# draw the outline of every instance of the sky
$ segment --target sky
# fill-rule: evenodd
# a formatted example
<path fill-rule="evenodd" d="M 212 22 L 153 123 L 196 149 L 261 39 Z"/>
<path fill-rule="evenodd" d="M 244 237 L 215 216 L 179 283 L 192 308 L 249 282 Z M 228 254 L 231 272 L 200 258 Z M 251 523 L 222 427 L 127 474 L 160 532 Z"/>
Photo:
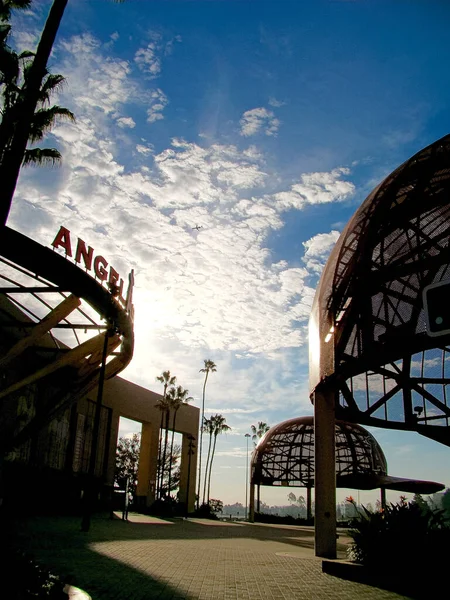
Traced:
<path fill-rule="evenodd" d="M 73 111 L 76 123 L 60 122 L 44 144 L 59 149 L 64 159 L 59 168 L 23 168 L 8 225 L 49 247 L 62 224 L 104 256 L 124 278 L 135 269 L 135 354 L 123 377 L 157 392 L 163 392 L 155 377 L 168 369 L 201 407 L 204 359 L 217 363 L 206 387 L 206 415 L 220 412 L 232 430 L 219 438 L 211 483 L 212 496 L 226 503 L 244 502 L 246 486 L 247 431 L 261 420 L 271 425 L 293 417 L 312 414 L 308 382 L 308 316 L 320 272 L 341 230 L 371 190 L 401 162 L 450 131 L 450 95 L 448 27 L 450 6 L 446 1 L 291 0 L 128 0 L 120 5 L 106 0 L 69 0 L 49 65 L 52 72 L 63 74 L 67 81 L 54 100 Z M 371 428 L 386 454 L 390 474 L 449 483 L 449 449 L 416 434 Z M 34 48 L 50 5 L 47 0 L 35 0 L 29 12 L 15 16 L 12 43 L 19 50 Z M 288 489 L 262 488 L 261 499 L 270 504 L 287 504 Z M 122 421 L 121 434 L 139 430 L 139 425 Z M 374 501 L 377 492 L 363 492 L 360 501 Z M 349 493 L 338 489 L 340 501 Z"/>

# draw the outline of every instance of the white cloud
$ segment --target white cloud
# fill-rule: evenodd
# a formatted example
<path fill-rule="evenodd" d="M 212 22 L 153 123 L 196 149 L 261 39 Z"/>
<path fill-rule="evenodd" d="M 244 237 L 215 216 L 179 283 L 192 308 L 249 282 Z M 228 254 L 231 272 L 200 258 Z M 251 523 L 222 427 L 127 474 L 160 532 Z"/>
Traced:
<path fill-rule="evenodd" d="M 156 42 L 150 42 L 145 48 L 141 48 L 135 53 L 134 60 L 140 70 L 144 72 L 151 78 L 156 78 L 159 74 L 161 70 L 161 60 L 157 55 L 158 47 Z"/>
<path fill-rule="evenodd" d="M 302 243 L 305 249 L 303 260 L 309 272 L 320 274 L 331 251 L 339 238 L 340 233 L 334 230 L 332 232 L 319 234 Z"/>
<path fill-rule="evenodd" d="M 279 100 L 274 97 L 270 97 L 269 102 L 268 102 L 270 106 L 277 108 L 285 105 L 287 103 Z"/>
<path fill-rule="evenodd" d="M 275 117 L 273 112 L 263 107 L 258 107 L 244 112 L 240 120 L 241 129 L 240 134 L 241 136 L 248 137 L 261 132 L 268 136 L 275 136 L 280 125 L 280 121 Z"/>
<path fill-rule="evenodd" d="M 315 172 L 302 175 L 299 183 L 292 185 L 290 191 L 284 191 L 274 194 L 274 197 L 278 203 L 280 208 L 284 210 L 292 208 L 300 210 L 307 204 L 322 204 L 345 200 L 354 193 L 355 187 L 352 183 L 341 179 L 342 176 L 350 173 L 349 169 L 343 167 L 334 169 L 330 172 Z"/>
<path fill-rule="evenodd" d="M 153 152 L 153 148 L 148 146 L 143 146 L 145 145 L 138 144 L 136 147 L 137 152 L 138 152 L 144 155 L 148 155 L 152 153 Z"/>
<path fill-rule="evenodd" d="M 76 114 L 87 112 L 98 121 L 99 112 L 108 115 L 113 115 L 124 104 L 137 95 L 137 85 L 129 79 L 130 67 L 127 61 L 104 56 L 100 42 L 90 34 L 83 34 L 61 42 L 60 47 L 65 53 L 65 57 L 58 69 L 64 73 L 70 83 L 70 95 L 68 99 Z"/>
<path fill-rule="evenodd" d="M 118 125 L 122 128 L 134 128 L 136 124 L 134 120 L 130 117 L 121 117 L 117 119 L 117 121 Z"/>
<path fill-rule="evenodd" d="M 149 102 L 150 106 L 147 110 L 147 122 L 152 123 L 158 120 L 164 119 L 163 110 L 167 106 L 168 100 L 166 96 L 162 90 L 158 88 L 158 89 L 151 91 L 149 95 Z"/>

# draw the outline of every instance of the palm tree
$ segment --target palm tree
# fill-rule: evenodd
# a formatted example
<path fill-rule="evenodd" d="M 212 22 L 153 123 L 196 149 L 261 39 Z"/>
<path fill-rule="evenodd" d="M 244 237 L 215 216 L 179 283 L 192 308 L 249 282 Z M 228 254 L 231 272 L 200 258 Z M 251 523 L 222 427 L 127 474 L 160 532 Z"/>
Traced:
<path fill-rule="evenodd" d="M 211 454 L 211 458 L 209 467 L 208 486 L 207 502 L 209 505 L 210 497 L 210 487 L 211 479 L 212 467 L 216 445 L 217 437 L 220 434 L 226 432 L 232 429 L 226 424 L 226 420 L 224 416 L 220 414 L 216 414 L 211 417 L 211 421 L 213 422 L 213 434 L 214 438 L 212 451 Z"/>
<path fill-rule="evenodd" d="M 204 359 L 204 368 L 199 371 L 205 373 L 205 377 L 203 387 L 202 402 L 201 423 L 203 424 L 204 415 L 206 383 L 208 378 L 209 372 L 216 372 L 216 365 L 212 360 L 208 359 Z M 199 457 L 198 483 L 197 500 L 197 510 L 199 507 L 200 500 L 201 478 L 201 470 L 202 448 L 202 436 L 203 432 L 201 427 L 200 430 Z M 206 471 L 205 473 L 205 480 L 206 478 Z"/>
<path fill-rule="evenodd" d="M 166 460 L 167 437 L 168 431 L 167 433 L 169 410 L 169 405 L 166 397 L 167 395 L 167 388 L 170 386 L 174 386 L 176 382 L 176 376 L 171 376 L 170 371 L 163 371 L 161 375 L 156 377 L 157 381 L 163 384 L 164 388 L 162 399 L 158 400 L 157 405 L 161 412 L 161 419 L 159 433 L 158 456 L 157 490 L 157 496 L 160 497 L 162 490 L 162 484 Z M 162 433 L 164 425 L 164 418 L 165 416 L 167 425 L 166 430 L 166 443 L 164 447 L 164 455 L 162 458 Z"/>
<path fill-rule="evenodd" d="M 207 459 L 205 469 L 205 474 L 208 473 L 208 469 L 212 444 L 212 438 L 214 430 L 214 426 L 212 418 L 208 419 L 204 417 L 202 427 L 202 432 L 210 435 L 209 439 Z M 203 496 L 202 504 L 205 504 L 207 479 L 205 475 L 204 481 Z"/>
<path fill-rule="evenodd" d="M 175 387 L 168 390 L 167 396 L 169 403 L 169 411 L 173 409 L 172 433 L 170 450 L 169 459 L 169 492 L 170 494 L 171 486 L 172 460 L 173 455 L 174 443 L 174 436 L 175 432 L 176 420 L 177 413 L 183 404 L 187 404 L 194 399 L 188 395 L 188 390 L 184 389 L 180 386 Z"/>
<path fill-rule="evenodd" d="M 5 75 L 1 93 L 2 101 L 0 131 L 0 163 L 3 163 L 11 148 L 18 123 L 21 119 L 21 109 L 24 92 L 30 68 L 30 58 L 34 55 L 28 51 L 14 57 L 17 64 L 17 71 Z M 59 119 L 75 120 L 73 113 L 67 109 L 56 105 L 49 107 L 51 94 L 61 88 L 65 81 L 63 76 L 47 72 L 42 84 L 38 104 L 31 123 L 28 141 L 34 143 L 39 142 Z M 51 148 L 26 148 L 22 161 L 22 165 L 54 163 L 61 161 L 61 156 L 58 150 Z"/>
<path fill-rule="evenodd" d="M 11 16 L 11 11 L 15 9 L 28 9 L 31 3 L 31 0 L 0 0 L 0 21 L 4 22 L 9 20 Z"/>
<path fill-rule="evenodd" d="M 29 76 L 23 90 L 23 97 L 20 108 L 20 118 L 17 122 L 10 148 L 0 163 L 0 180 L 2 184 L 0 199 L 0 227 L 6 224 L 15 190 L 20 170 L 25 154 L 34 115 L 38 105 L 41 88 L 47 73 L 47 65 L 68 0 L 53 0 L 51 8 L 39 41 L 35 56 L 30 68 Z M 27 5 L 19 0 L 12 2 L 7 0 L 2 6 L 1 14 L 8 15 L 11 8 L 25 6 Z M 123 0 L 115 0 L 119 3 Z"/>
<path fill-rule="evenodd" d="M 260 421 L 257 426 L 251 424 L 252 438 L 255 447 L 259 441 L 270 428 L 270 427 L 267 423 Z"/>

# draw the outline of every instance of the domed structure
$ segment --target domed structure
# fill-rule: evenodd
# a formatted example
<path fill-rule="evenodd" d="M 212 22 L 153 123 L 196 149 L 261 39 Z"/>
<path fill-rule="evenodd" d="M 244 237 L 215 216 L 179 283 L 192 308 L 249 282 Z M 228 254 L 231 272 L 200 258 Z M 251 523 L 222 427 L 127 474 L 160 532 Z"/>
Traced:
<path fill-rule="evenodd" d="M 348 223 L 329 257 L 316 292 L 310 319 L 309 338 L 310 359 L 309 364 L 311 397 L 314 404 L 316 447 L 315 463 L 316 511 L 316 555 L 332 558 L 336 555 L 335 532 L 335 478 L 328 465 L 335 463 L 334 433 L 335 418 L 367 425 L 414 431 L 450 446 L 450 403 L 447 388 L 450 382 L 450 329 L 447 322 L 450 282 L 450 134 L 423 149 L 388 176 L 367 198 Z M 423 298 L 429 288 L 440 283 L 442 314 L 438 320 L 444 325 L 438 333 L 433 327 L 439 322 L 427 318 Z"/>
<path fill-rule="evenodd" d="M 310 491 L 315 481 L 314 448 L 314 418 L 310 415 L 285 421 L 271 428 L 260 441 L 252 454 L 251 465 L 251 486 L 271 486 L 306 487 L 308 494 L 308 517 L 311 508 Z M 342 488 L 361 489 L 365 490 L 381 488 L 382 492 L 386 489 L 408 492 L 423 493 L 434 493 L 444 488 L 444 484 L 388 476 L 386 459 L 380 446 L 374 437 L 360 425 L 337 420 L 335 429 L 336 459 L 336 486 Z"/>
<path fill-rule="evenodd" d="M 440 337 L 430 337 L 422 297 L 424 289 L 431 284 L 450 279 L 450 253 L 449 234 L 450 212 L 450 135 L 422 150 L 387 177 L 367 198 L 346 226 L 328 260 L 315 296 L 310 323 L 310 384 L 312 393 L 321 382 L 334 377 L 333 385 L 339 392 L 336 416 L 344 420 L 378 426 L 417 431 L 450 446 L 450 405 L 447 400 L 446 387 L 450 381 L 449 330 Z"/>

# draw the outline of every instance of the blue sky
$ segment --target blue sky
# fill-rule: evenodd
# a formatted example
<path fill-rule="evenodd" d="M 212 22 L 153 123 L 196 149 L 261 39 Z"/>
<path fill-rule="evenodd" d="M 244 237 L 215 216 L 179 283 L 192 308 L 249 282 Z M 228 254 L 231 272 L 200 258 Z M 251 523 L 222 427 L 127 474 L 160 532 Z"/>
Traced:
<path fill-rule="evenodd" d="M 64 74 L 68 82 L 56 100 L 76 113 L 77 123 L 57 125 L 47 142 L 61 150 L 64 164 L 56 169 L 27 168 L 22 173 L 9 225 L 49 246 L 62 224 L 108 258 L 122 276 L 136 269 L 136 355 L 123 376 L 158 392 L 155 376 L 169 368 L 200 406 L 203 358 L 213 359 L 218 365 L 207 386 L 207 412 L 223 412 L 233 431 L 220 439 L 212 480 L 212 494 L 226 502 L 245 500 L 245 433 L 259 420 L 272 424 L 313 411 L 308 398 L 307 327 L 310 306 L 321 268 L 345 223 L 375 185 L 392 170 L 424 146 L 450 131 L 450 106 L 448 25 L 450 8 L 447 2 L 320 1 L 161 1 L 129 0 L 121 5 L 101 0 L 70 0 L 50 63 L 52 71 Z M 449 482 L 447 448 L 413 434 L 373 429 L 386 454 L 391 474 Z M 36 0 L 30 12 L 16 17 L 14 43 L 20 49 L 32 49 L 50 3 Z M 285 503 L 287 490 L 263 490 L 262 499 L 270 503 Z M 372 501 L 374 493 L 360 496 Z"/>

